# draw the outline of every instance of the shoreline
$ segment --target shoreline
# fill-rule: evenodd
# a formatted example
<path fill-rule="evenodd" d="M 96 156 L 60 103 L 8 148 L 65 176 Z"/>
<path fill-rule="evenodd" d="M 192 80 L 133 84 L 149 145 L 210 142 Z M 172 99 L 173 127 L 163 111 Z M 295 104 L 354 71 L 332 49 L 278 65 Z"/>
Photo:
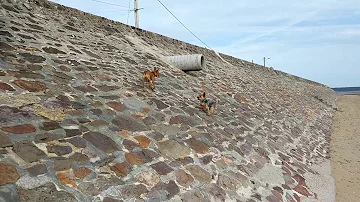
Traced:
<path fill-rule="evenodd" d="M 360 95 L 339 95 L 337 102 L 338 111 L 336 111 L 333 120 L 330 144 L 330 155 L 332 176 L 335 182 L 335 195 L 336 201 L 345 201 L 349 202 L 356 201 L 360 198 L 360 180 L 360 117 Z"/>

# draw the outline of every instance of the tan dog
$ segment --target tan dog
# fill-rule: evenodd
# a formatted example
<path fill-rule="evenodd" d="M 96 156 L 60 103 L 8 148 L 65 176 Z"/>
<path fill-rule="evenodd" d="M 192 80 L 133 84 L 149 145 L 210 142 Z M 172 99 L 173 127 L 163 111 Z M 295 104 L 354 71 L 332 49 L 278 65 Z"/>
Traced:
<path fill-rule="evenodd" d="M 155 66 L 153 71 L 151 71 L 147 70 L 143 72 L 143 78 L 142 76 L 143 84 L 144 88 L 145 86 L 145 81 L 149 82 L 149 88 L 152 90 L 154 90 L 155 86 L 155 77 L 159 77 L 159 68 L 158 70 Z"/>
<path fill-rule="evenodd" d="M 216 104 L 216 102 L 209 100 L 211 99 L 206 99 L 206 93 L 204 92 L 202 93 L 198 96 L 197 95 L 197 99 L 200 101 L 200 105 L 196 106 L 196 108 L 199 108 L 205 110 L 209 116 L 212 114 L 215 108 Z"/>

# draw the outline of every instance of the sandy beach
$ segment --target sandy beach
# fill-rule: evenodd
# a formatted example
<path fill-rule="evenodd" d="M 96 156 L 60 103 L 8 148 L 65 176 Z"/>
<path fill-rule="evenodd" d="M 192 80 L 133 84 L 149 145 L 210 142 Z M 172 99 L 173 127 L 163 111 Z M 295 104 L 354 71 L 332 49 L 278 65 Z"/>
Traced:
<path fill-rule="evenodd" d="M 344 95 L 339 97 L 338 102 L 338 111 L 335 113 L 334 120 L 332 127 L 331 144 L 331 160 L 332 174 L 335 181 L 336 189 L 336 202 L 356 202 L 360 201 L 360 128 L 360 95 Z"/>

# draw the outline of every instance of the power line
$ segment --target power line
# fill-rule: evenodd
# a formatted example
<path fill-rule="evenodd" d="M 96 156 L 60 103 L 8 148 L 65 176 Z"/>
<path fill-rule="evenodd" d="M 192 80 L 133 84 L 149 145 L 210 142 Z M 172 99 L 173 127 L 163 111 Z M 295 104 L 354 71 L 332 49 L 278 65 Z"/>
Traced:
<path fill-rule="evenodd" d="M 128 23 L 129 19 L 130 9 L 130 4 L 131 0 L 129 0 L 129 2 L 128 6 L 129 12 L 126 14 L 128 14 L 127 19 L 127 24 L 130 24 Z"/>
<path fill-rule="evenodd" d="M 162 5 L 175 19 L 186 29 L 195 37 L 201 42 L 208 48 L 211 50 L 214 50 L 212 49 L 204 42 L 198 37 L 189 29 L 172 13 L 160 0 L 157 1 L 161 4 L 162 4 Z"/>
<path fill-rule="evenodd" d="M 127 8 L 129 7 L 125 6 L 120 5 L 111 3 L 98 0 L 90 0 L 92 1 L 101 3 L 115 6 Z"/>

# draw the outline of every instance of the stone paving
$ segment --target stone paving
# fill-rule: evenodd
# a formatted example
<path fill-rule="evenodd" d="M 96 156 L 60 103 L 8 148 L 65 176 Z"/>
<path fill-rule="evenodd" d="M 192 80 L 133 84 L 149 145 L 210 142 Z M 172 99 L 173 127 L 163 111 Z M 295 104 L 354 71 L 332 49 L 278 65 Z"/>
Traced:
<path fill-rule="evenodd" d="M 323 85 L 221 54 L 222 59 L 212 51 L 85 13 L 43 0 L 1 0 L 0 45 L 0 201 L 102 201 L 106 202 L 125 201 L 267 201 L 299 201 L 305 198 L 316 201 L 317 194 L 308 188 L 304 173 L 318 174 L 309 167 L 329 158 L 329 144 L 331 119 L 336 108 L 336 94 L 329 88 Z M 164 55 L 193 54 L 204 54 L 207 66 L 203 71 L 185 73 L 159 59 Z M 198 104 L 195 97 L 205 89 L 208 96 L 220 100 L 212 117 L 194 107 Z M 155 93 L 142 86 L 141 72 L 155 66 L 160 68 L 160 77 L 156 79 Z"/>

